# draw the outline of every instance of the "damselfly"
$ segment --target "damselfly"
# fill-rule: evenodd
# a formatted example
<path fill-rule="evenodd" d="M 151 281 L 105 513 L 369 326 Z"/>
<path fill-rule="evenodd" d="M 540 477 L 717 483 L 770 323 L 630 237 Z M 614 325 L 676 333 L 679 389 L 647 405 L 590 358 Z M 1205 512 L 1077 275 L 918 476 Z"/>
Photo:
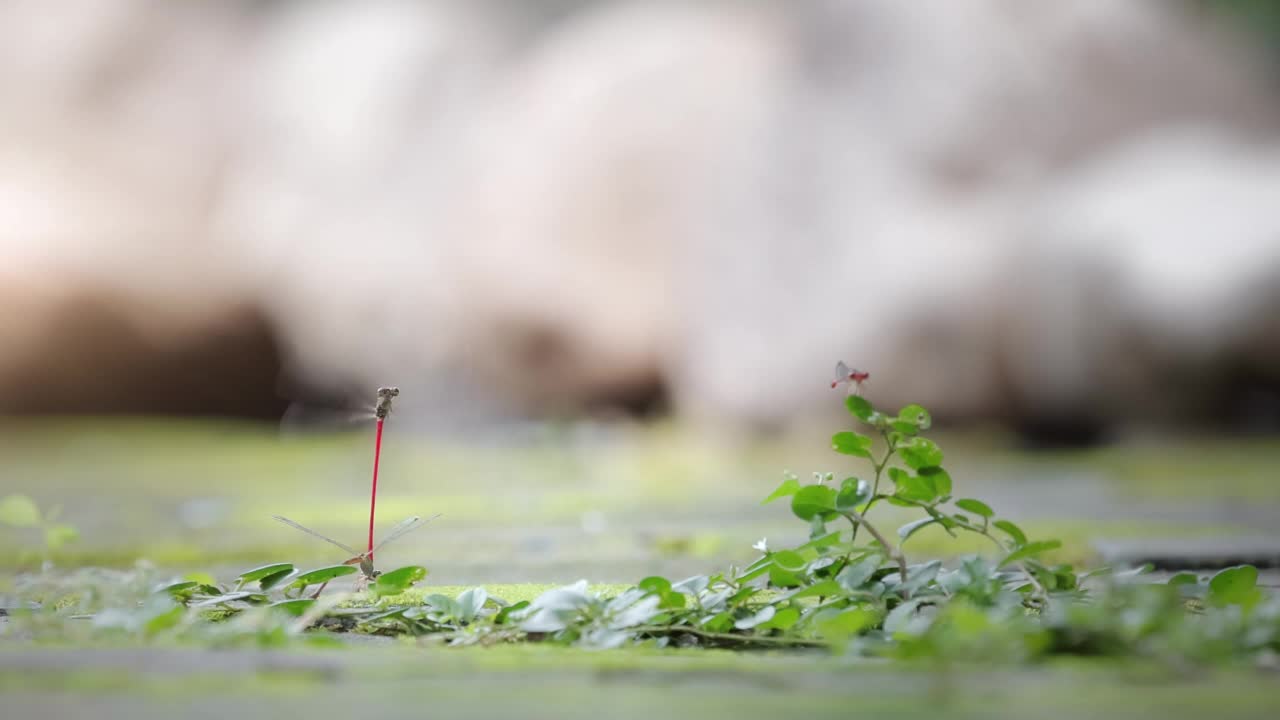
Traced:
<path fill-rule="evenodd" d="M 417 516 L 412 516 L 402 521 L 392 528 L 380 542 L 371 549 L 364 552 L 360 552 L 347 545 L 282 516 L 271 516 L 276 520 L 339 548 L 351 556 L 341 564 L 348 565 L 356 565 L 360 568 L 362 582 L 366 583 L 377 578 L 380 572 L 375 569 L 373 563 L 374 552 L 441 516 L 437 514 L 427 519 Z"/>
<path fill-rule="evenodd" d="M 831 388 L 834 389 L 842 385 L 848 385 L 848 393 L 852 395 L 860 395 L 862 390 L 863 384 L 869 379 L 870 373 L 851 368 L 842 361 L 837 363 L 835 370 L 835 377 L 831 384 Z"/>

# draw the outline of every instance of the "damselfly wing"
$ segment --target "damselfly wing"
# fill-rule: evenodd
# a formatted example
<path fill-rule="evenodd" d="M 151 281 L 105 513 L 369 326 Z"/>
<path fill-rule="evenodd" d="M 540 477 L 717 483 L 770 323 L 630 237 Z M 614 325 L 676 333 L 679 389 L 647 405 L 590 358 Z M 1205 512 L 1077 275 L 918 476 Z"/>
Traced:
<path fill-rule="evenodd" d="M 385 419 L 392 413 L 393 400 L 401 393 L 397 387 L 379 387 L 374 395 L 348 390 L 317 389 L 314 385 L 282 380 L 278 393 L 290 402 L 281 419 L 281 431 L 288 433 L 306 431 L 337 431 L 354 430 L 364 427 L 378 419 Z"/>
<path fill-rule="evenodd" d="M 285 517 L 281 516 L 271 516 L 276 520 L 341 549 L 351 557 L 341 564 L 358 565 L 365 581 L 374 580 L 380 573 L 373 567 L 373 558 L 376 552 L 392 542 L 438 518 L 440 513 L 425 519 L 420 516 L 410 516 L 396 525 L 370 550 L 362 552 Z"/>

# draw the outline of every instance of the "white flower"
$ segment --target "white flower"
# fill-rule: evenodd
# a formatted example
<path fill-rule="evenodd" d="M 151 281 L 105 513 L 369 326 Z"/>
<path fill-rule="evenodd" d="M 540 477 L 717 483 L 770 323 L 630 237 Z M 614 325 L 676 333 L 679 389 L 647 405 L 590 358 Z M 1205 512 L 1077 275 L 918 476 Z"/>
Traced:
<path fill-rule="evenodd" d="M 763 553 L 768 553 L 767 538 L 762 538 L 752 545 L 753 549 L 755 549 Z"/>

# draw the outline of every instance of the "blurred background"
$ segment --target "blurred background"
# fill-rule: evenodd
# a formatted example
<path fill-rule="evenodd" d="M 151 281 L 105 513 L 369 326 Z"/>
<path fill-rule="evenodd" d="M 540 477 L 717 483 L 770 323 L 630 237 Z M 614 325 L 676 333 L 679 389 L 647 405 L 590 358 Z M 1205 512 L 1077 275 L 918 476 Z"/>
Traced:
<path fill-rule="evenodd" d="M 401 387 L 383 459 L 386 518 L 442 510 L 447 517 L 408 546 L 445 580 L 634 580 L 644 573 L 751 557 L 750 540 L 793 531 L 783 508 L 757 506 L 784 469 L 851 471 L 825 449 L 846 415 L 829 383 L 836 359 L 871 372 L 867 395 L 881 407 L 919 402 L 934 411 L 958 488 L 1068 540 L 1070 554 L 1098 553 L 1098 538 L 1273 538 L 1280 507 L 1280 5 L 1266 0 L 1080 0 L 1068 4 L 970 0 L 921 5 L 883 0 L 776 2 L 399 2 L 8 0 L 0 4 L 0 415 L 0 485 L 64 507 L 83 539 L 61 550 L 66 561 L 125 563 L 142 556 L 174 567 L 324 553 L 268 520 L 274 512 L 358 539 L 373 432 L 280 434 L 276 425 L 306 404 L 370 403 L 379 384 Z"/>

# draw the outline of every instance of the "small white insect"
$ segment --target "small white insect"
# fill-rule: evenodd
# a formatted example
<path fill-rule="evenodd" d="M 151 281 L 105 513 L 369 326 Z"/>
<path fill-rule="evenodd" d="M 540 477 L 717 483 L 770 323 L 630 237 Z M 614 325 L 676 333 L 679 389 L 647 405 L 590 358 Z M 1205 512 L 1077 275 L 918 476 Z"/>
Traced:
<path fill-rule="evenodd" d="M 831 384 L 831 388 L 834 389 L 842 385 L 848 385 L 848 394 L 853 395 L 860 395 L 862 391 L 863 385 L 870 377 L 869 372 L 861 371 L 855 368 L 851 368 L 842 361 L 837 363 L 835 370 L 835 377 Z"/>

